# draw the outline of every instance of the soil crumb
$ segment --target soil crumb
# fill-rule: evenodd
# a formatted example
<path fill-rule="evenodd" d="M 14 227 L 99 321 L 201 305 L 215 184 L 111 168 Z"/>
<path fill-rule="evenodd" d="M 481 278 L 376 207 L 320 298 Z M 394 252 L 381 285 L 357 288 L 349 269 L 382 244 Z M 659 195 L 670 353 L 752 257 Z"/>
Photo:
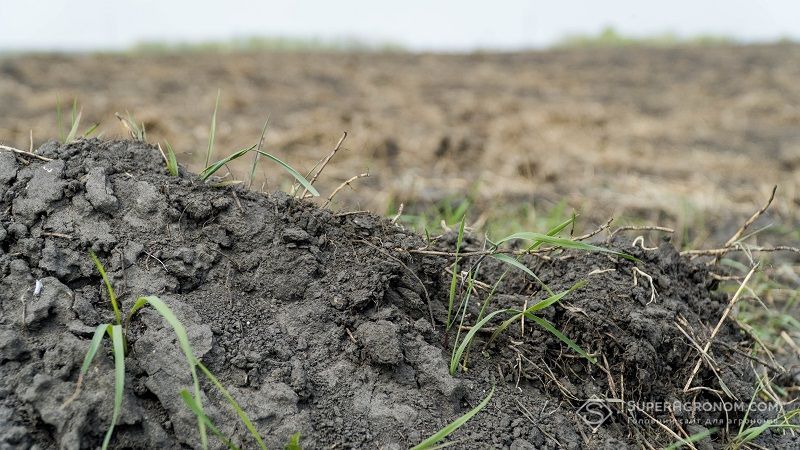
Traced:
<path fill-rule="evenodd" d="M 47 162 L 0 151 L 0 448 L 99 448 L 111 417 L 113 393 L 113 359 L 105 343 L 76 400 L 63 406 L 75 390 L 79 370 L 95 326 L 114 321 L 105 288 L 87 253 L 92 249 L 104 263 L 125 312 L 141 294 L 163 298 L 187 329 L 195 353 L 234 395 L 271 448 L 281 448 L 299 431 L 303 448 L 409 448 L 478 404 L 494 386 L 496 392 L 486 408 L 450 437 L 458 448 L 523 449 L 661 447 L 678 440 L 663 428 L 689 435 L 716 428 L 710 448 L 721 447 L 736 431 L 743 412 L 647 409 L 656 403 L 751 401 L 757 381 L 749 360 L 734 350 L 751 345 L 748 337 L 729 321 L 723 325 L 712 346 L 715 367 L 701 366 L 688 393 L 682 390 L 699 356 L 689 339 L 704 343 L 728 302 L 702 265 L 688 263 L 667 241 L 654 251 L 619 240 L 605 244 L 641 259 L 638 263 L 597 253 L 561 252 L 530 256 L 525 262 L 553 291 L 563 291 L 582 279 L 589 282 L 540 314 L 599 361 L 592 365 L 534 322 L 516 324 L 489 345 L 489 334 L 480 332 L 466 360 L 468 368 L 453 376 L 447 371 L 455 335 L 445 336 L 451 259 L 412 251 L 427 247 L 423 237 L 370 213 L 338 214 L 282 193 L 262 194 L 233 186 L 213 188 L 183 170 L 180 177 L 169 177 L 158 149 L 142 142 L 90 140 L 63 145 L 50 141 L 35 152 L 51 160 Z M 198 448 L 196 420 L 177 393 L 191 387 L 191 376 L 169 325 L 147 307 L 129 324 L 123 411 L 111 442 L 111 448 Z M 522 308 L 548 296 L 541 286 L 518 270 L 504 276 L 488 309 Z M 238 446 L 253 448 L 253 439 L 214 387 L 203 382 L 203 402 L 213 423 Z M 768 448 L 787 448 L 800 443 L 795 437 L 767 431 L 756 442 Z M 496 260 L 483 259 L 482 281 L 491 285 L 509 268 Z M 468 307 L 466 323 L 473 324 L 487 292 L 482 283 Z M 452 251 L 455 236 L 445 235 L 435 245 Z M 608 410 L 601 422 L 593 421 L 598 405 Z M 462 260 L 462 269 L 480 261 L 475 257 Z M 470 237 L 466 248 L 478 249 L 482 244 Z M 629 403 L 598 403 L 596 399 L 619 399 Z"/>

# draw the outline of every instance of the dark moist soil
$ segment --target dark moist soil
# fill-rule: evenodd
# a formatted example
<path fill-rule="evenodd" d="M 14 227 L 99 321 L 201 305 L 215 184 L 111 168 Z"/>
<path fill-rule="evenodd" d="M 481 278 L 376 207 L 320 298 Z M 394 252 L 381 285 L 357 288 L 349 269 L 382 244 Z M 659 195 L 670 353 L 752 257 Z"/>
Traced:
<path fill-rule="evenodd" d="M 158 150 L 144 143 L 89 140 L 62 146 L 52 141 L 36 151 L 51 163 L 0 151 L 0 448 L 97 448 L 110 421 L 113 393 L 113 361 L 106 343 L 74 403 L 61 407 L 73 392 L 94 327 L 114 319 L 102 282 L 87 254 L 92 248 L 104 262 L 124 308 L 129 308 L 137 296 L 154 293 L 169 304 L 188 330 L 194 351 L 239 401 L 271 448 L 282 448 L 292 434 L 300 431 L 304 448 L 408 448 L 478 404 L 495 385 L 494 396 L 486 408 L 452 436 L 458 448 L 610 448 L 663 446 L 676 440 L 654 422 L 632 423 L 643 414 L 615 409 L 597 430 L 582 420 L 581 405 L 594 396 L 640 401 L 719 400 L 713 391 L 722 392 L 716 376 L 704 366 L 692 385 L 707 387 L 686 394 L 682 391 L 698 356 L 674 323 L 679 322 L 703 344 L 727 303 L 702 266 L 689 264 L 667 243 L 650 252 L 621 241 L 608 244 L 641 258 L 638 268 L 653 277 L 658 297 L 650 303 L 650 285 L 642 275 L 634 286 L 633 262 L 600 254 L 557 252 L 526 261 L 553 290 L 560 291 L 585 278 L 590 283 L 541 315 L 600 359 L 592 366 L 532 322 L 514 326 L 488 347 L 482 331 L 468 357 L 469 370 L 452 377 L 447 371 L 453 337 L 444 336 L 449 280 L 447 258 L 407 252 L 426 246 L 421 237 L 368 213 L 338 214 L 279 193 L 265 195 L 235 187 L 217 188 L 200 183 L 192 173 L 169 178 Z M 199 444 L 196 420 L 177 395 L 191 384 L 190 374 L 170 327 L 148 307 L 130 325 L 123 412 L 111 443 L 114 448 L 196 448 Z M 756 383 L 750 361 L 729 350 L 751 344 L 739 330 L 726 321 L 712 350 L 722 381 L 739 400 L 750 401 Z M 204 405 L 217 427 L 246 449 L 255 447 L 246 430 L 213 387 L 204 382 Z M 546 295 L 520 271 L 509 272 L 489 309 L 529 305 Z M 700 412 L 692 422 L 688 413 L 649 412 L 673 431 L 677 420 L 690 435 L 724 418 L 724 412 Z M 481 281 L 492 283 L 508 267 L 490 259 L 482 261 Z M 759 444 L 774 448 L 799 445 L 795 439 L 766 432 Z M 466 322 L 472 324 L 487 290 L 479 286 Z M 437 247 L 453 249 L 454 236 L 443 236 Z M 737 429 L 741 412 L 730 412 L 731 431 Z M 721 431 L 711 446 L 720 447 L 726 438 Z M 468 240 L 468 248 L 479 248 L 479 242 Z M 43 288 L 34 294 L 37 279 Z"/>

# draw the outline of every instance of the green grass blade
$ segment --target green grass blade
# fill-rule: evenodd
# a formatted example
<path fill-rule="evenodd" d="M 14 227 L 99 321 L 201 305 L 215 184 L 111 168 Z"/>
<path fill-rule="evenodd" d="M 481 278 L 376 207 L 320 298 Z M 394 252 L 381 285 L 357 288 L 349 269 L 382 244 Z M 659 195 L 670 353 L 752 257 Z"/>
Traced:
<path fill-rule="evenodd" d="M 276 157 L 268 153 L 261 151 L 257 151 L 258 154 L 264 156 L 283 167 L 287 172 L 291 175 L 306 189 L 314 196 L 317 197 L 321 194 L 317 191 L 305 177 L 289 165 L 283 161 Z"/>
<path fill-rule="evenodd" d="M 738 434 L 740 435 L 744 432 L 744 428 L 746 424 L 752 407 L 759 392 L 763 389 L 764 385 L 764 380 L 767 376 L 765 374 L 764 377 L 758 376 L 758 384 L 752 395 L 751 399 L 745 412 L 744 417 L 741 422 L 739 427 Z"/>
<path fill-rule="evenodd" d="M 460 311 L 461 318 L 456 333 L 454 344 L 451 355 L 451 364 L 456 358 L 457 345 L 459 342 L 462 329 L 465 320 L 470 299 L 473 292 L 475 279 L 480 269 L 480 262 L 467 274 L 467 287 L 465 291 L 465 294 L 460 302 L 455 314 L 457 317 Z M 466 344 L 466 348 L 462 351 L 465 353 L 469 353 L 465 350 L 469 348 L 471 341 Z M 464 357 L 464 367 L 466 367 L 466 357 Z"/>
<path fill-rule="evenodd" d="M 464 352 L 478 331 L 490 320 L 495 316 L 501 313 L 507 312 L 507 310 L 499 310 L 491 313 L 473 326 L 471 328 L 459 345 L 451 359 L 449 370 L 451 375 L 453 375 L 457 372 L 458 365 Z"/>
<path fill-rule="evenodd" d="M 76 113 L 78 112 L 77 105 L 77 98 L 73 98 L 73 103 L 71 113 L 71 124 L 74 124 L 76 121 Z"/>
<path fill-rule="evenodd" d="M 90 256 L 102 278 L 106 286 L 114 313 L 117 325 L 122 325 L 122 316 L 118 304 L 116 295 L 104 268 L 104 267 L 94 252 L 91 249 L 89 252 Z"/>
<path fill-rule="evenodd" d="M 534 321 L 540 326 L 551 333 L 581 356 L 585 358 L 594 364 L 598 363 L 597 362 L 596 358 L 592 357 L 577 344 L 557 329 L 547 320 L 533 314 L 525 313 L 525 317 Z"/>
<path fill-rule="evenodd" d="M 463 239 L 465 225 L 466 215 L 464 215 L 461 220 L 458 233 L 455 254 L 455 258 L 452 267 L 452 276 L 449 290 L 448 309 L 448 314 L 446 324 L 446 328 L 448 331 L 451 326 L 452 309 L 455 300 L 458 276 L 458 266 L 459 254 Z"/>
<path fill-rule="evenodd" d="M 545 283 L 531 270 L 517 259 L 510 256 L 506 254 L 498 253 L 489 255 L 493 258 L 521 270 L 532 277 L 535 280 L 546 290 L 549 295 L 555 295 L 549 286 Z"/>
<path fill-rule="evenodd" d="M 560 301 L 565 296 L 580 288 L 584 287 L 588 282 L 585 280 L 581 280 L 568 289 L 557 294 L 552 295 L 546 299 L 542 300 L 531 306 L 527 308 L 524 312 L 531 314 L 548 307 Z"/>
<path fill-rule="evenodd" d="M 485 311 L 496 293 L 499 287 L 503 280 L 507 275 L 511 269 L 506 269 L 492 286 L 490 291 L 483 303 L 478 316 L 477 321 L 479 321 L 483 318 Z"/>
<path fill-rule="evenodd" d="M 551 236 L 555 236 L 569 226 L 575 222 L 577 215 L 573 214 L 570 218 L 550 229 L 545 235 Z M 530 251 L 535 249 L 542 245 L 542 241 L 536 241 L 527 248 L 526 251 Z"/>
<path fill-rule="evenodd" d="M 188 391 L 185 389 L 180 390 L 180 396 L 186 405 L 213 433 L 231 450 L 240 450 L 231 441 L 227 439 L 215 425 L 211 421 Z"/>
<path fill-rule="evenodd" d="M 113 350 L 115 365 L 115 380 L 114 403 L 111 423 L 106 433 L 102 446 L 103 450 L 107 450 L 115 426 L 119 418 L 121 410 L 124 390 L 125 370 L 125 344 L 121 325 L 112 325 L 112 336 Z"/>
<path fill-rule="evenodd" d="M 554 304 L 559 301 L 565 296 L 575 290 L 585 285 L 586 281 L 582 280 L 567 290 L 551 296 L 535 304 L 523 311 L 517 311 L 517 314 L 501 323 L 493 333 L 488 342 L 492 342 L 513 323 L 518 320 L 524 314 L 532 314 L 537 311 L 541 310 Z"/>
<path fill-rule="evenodd" d="M 268 116 L 262 129 L 262 131 L 256 151 L 254 155 L 247 187 L 249 189 L 251 188 L 258 162 L 260 158 L 260 153 L 263 143 L 269 124 L 270 120 L 270 116 Z"/>
<path fill-rule="evenodd" d="M 254 145 L 236 152 L 223 159 L 218 161 L 211 165 L 206 167 L 199 175 L 200 179 L 204 181 L 210 177 L 216 172 L 224 166 L 230 162 L 239 158 L 243 156 L 254 149 L 256 146 L 254 143 Z"/>
<path fill-rule="evenodd" d="M 111 324 L 101 324 L 96 328 L 88 350 L 80 370 L 81 374 L 86 375 L 97 352 L 102 342 L 103 336 L 108 332 L 110 333 Z"/>
<path fill-rule="evenodd" d="M 66 137 L 63 125 L 63 120 L 61 106 L 60 102 L 60 98 L 57 94 L 56 98 L 57 102 L 56 106 L 57 120 L 57 124 L 59 132 L 60 141 L 64 144 L 66 140 Z"/>
<path fill-rule="evenodd" d="M 128 122 L 130 126 L 133 137 L 137 140 L 142 142 L 146 141 L 146 134 L 144 122 L 138 124 L 134 116 L 130 112 L 126 111 L 128 118 Z"/>
<path fill-rule="evenodd" d="M 136 300 L 144 300 L 156 309 L 159 314 L 171 325 L 178 340 L 179 345 L 185 356 L 189 365 L 194 385 L 194 394 L 197 406 L 202 410 L 202 404 L 198 376 L 197 378 L 196 366 L 199 361 L 195 357 L 189 341 L 188 335 L 184 327 L 171 310 L 161 299 L 155 296 L 147 296 Z M 205 423 L 198 415 L 198 426 L 201 438 L 201 443 L 203 448 L 208 448 L 208 439 L 205 427 Z"/>
<path fill-rule="evenodd" d="M 167 156 L 167 168 L 170 175 L 174 176 L 178 176 L 179 172 L 177 160 L 175 153 L 168 141 L 165 141 L 166 150 Z"/>
<path fill-rule="evenodd" d="M 285 447 L 285 450 L 302 450 L 302 448 L 300 444 L 300 441 L 301 435 L 299 431 L 291 436 L 289 441 Z"/>
<path fill-rule="evenodd" d="M 250 433 L 256 441 L 262 450 L 266 450 L 267 448 L 262 439 L 262 438 L 246 414 L 227 390 L 219 381 L 202 363 L 198 361 L 197 365 L 205 375 L 212 383 L 223 395 L 231 406 L 235 411 Z"/>
<path fill-rule="evenodd" d="M 410 450 L 429 450 L 437 443 L 452 433 L 464 424 L 484 408 L 488 404 L 491 399 L 495 389 L 494 385 L 489 393 L 476 407 L 446 426 Z"/>
<path fill-rule="evenodd" d="M 130 310 L 128 315 L 126 319 L 126 329 L 132 318 L 140 309 L 148 304 L 148 299 L 145 297 L 141 297 L 136 300 L 133 306 Z"/>
<path fill-rule="evenodd" d="M 494 296 L 500 284 L 510 271 L 510 269 L 506 269 L 493 285 L 489 294 L 485 300 L 478 316 L 478 322 L 482 318 L 491 300 Z M 554 236 L 556 235 L 568 226 L 574 222 L 577 216 L 574 213 L 571 218 L 550 229 L 546 234 L 550 236 Z M 541 245 L 541 242 L 536 242 L 526 250 L 529 251 L 534 249 Z M 519 261 L 519 257 L 515 260 Z"/>
<path fill-rule="evenodd" d="M 78 131 L 82 114 L 82 110 L 77 112 L 77 116 L 73 109 L 73 114 L 71 128 L 66 138 L 65 143 L 73 142 L 78 134 Z"/>
<path fill-rule="evenodd" d="M 491 343 L 503 332 L 512 324 L 516 321 L 519 320 L 523 313 L 518 313 L 510 318 L 502 322 L 493 333 L 488 342 Z"/>
<path fill-rule="evenodd" d="M 544 234 L 532 232 L 518 232 L 499 240 L 498 245 L 513 240 L 528 240 L 537 243 L 544 243 L 563 248 L 574 249 L 595 252 L 602 252 L 625 258 L 637 262 L 636 258 L 625 253 L 569 239 L 555 237 Z"/>
<path fill-rule="evenodd" d="M 85 130 L 82 136 L 85 138 L 87 138 L 97 130 L 100 124 L 99 122 L 92 124 L 90 127 Z"/>
<path fill-rule="evenodd" d="M 739 448 L 745 444 L 754 440 L 769 429 L 796 430 L 800 429 L 800 425 L 788 423 L 796 416 L 800 416 L 800 409 L 795 409 L 778 418 L 772 419 L 758 426 L 748 428 L 738 434 L 733 440 L 734 445 L 731 447 Z"/>
<path fill-rule="evenodd" d="M 466 215 L 466 213 L 472 203 L 467 199 L 463 200 L 465 201 L 460 202 L 456 209 L 448 214 L 448 217 L 452 217 L 454 220 L 458 220 L 463 219 Z"/>
<path fill-rule="evenodd" d="M 207 150 L 205 166 L 208 167 L 211 161 L 211 157 L 212 157 L 216 131 L 216 121 L 219 104 L 221 90 L 218 89 L 218 93 L 216 98 L 215 107 L 212 116 Z"/>
<path fill-rule="evenodd" d="M 663 450 L 676 450 L 686 445 L 705 439 L 718 430 L 717 428 L 712 428 L 692 435 L 685 439 L 676 442 L 664 448 Z"/>

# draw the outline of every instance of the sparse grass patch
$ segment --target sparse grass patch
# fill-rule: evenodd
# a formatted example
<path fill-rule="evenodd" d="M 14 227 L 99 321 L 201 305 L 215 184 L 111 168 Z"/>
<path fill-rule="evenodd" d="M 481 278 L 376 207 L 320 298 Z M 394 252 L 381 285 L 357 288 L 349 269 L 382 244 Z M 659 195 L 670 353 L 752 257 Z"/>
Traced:
<path fill-rule="evenodd" d="M 550 229 L 563 221 L 563 217 L 569 215 L 569 205 L 563 200 L 550 204 L 544 202 L 540 207 L 531 204 L 507 205 L 502 202 L 487 204 L 478 201 L 474 192 L 478 187 L 474 185 L 464 198 L 453 196 L 445 198 L 434 203 L 416 206 L 405 204 L 405 212 L 398 217 L 397 222 L 414 229 L 424 235 L 437 235 L 443 224 L 454 229 L 468 210 L 486 211 L 487 206 L 491 208 L 492 218 L 487 220 L 488 215 L 484 212 L 470 226 L 476 231 L 495 236 L 505 236 L 522 229 Z M 387 216 L 394 216 L 399 206 L 396 200 L 390 200 L 385 211 Z"/>
<path fill-rule="evenodd" d="M 268 127 L 269 119 L 267 119 L 258 142 L 249 147 L 237 151 L 232 154 L 213 163 L 211 161 L 216 131 L 217 112 L 219 104 L 220 93 L 218 92 L 217 99 L 211 122 L 205 169 L 198 175 L 201 181 L 206 181 L 223 167 L 229 163 L 244 156 L 252 151 L 256 154 L 251 168 L 249 184 L 251 184 L 254 172 L 259 161 L 259 157 L 264 157 L 279 165 L 309 192 L 315 197 L 321 195 L 306 178 L 296 170 L 288 164 L 275 156 L 260 149 L 263 143 L 264 136 Z"/>
<path fill-rule="evenodd" d="M 147 138 L 146 130 L 144 122 L 138 124 L 135 118 L 130 112 L 126 111 L 126 116 L 123 116 L 118 113 L 114 113 L 117 118 L 128 131 L 132 139 L 138 141 L 142 142 L 146 142 Z"/>
<path fill-rule="evenodd" d="M 452 274 L 449 292 L 448 305 L 448 314 L 446 324 L 446 330 L 449 330 L 452 324 L 452 311 L 455 299 L 459 269 L 458 271 L 459 253 L 463 239 L 466 217 L 462 215 L 457 238 L 454 260 L 452 267 Z"/>
<path fill-rule="evenodd" d="M 319 192 L 315 189 L 305 177 L 290 166 L 278 158 L 266 152 L 256 150 L 257 143 L 247 148 L 242 149 L 210 165 L 199 174 L 199 178 L 204 181 L 208 180 L 216 172 L 230 162 L 242 157 L 253 150 L 260 155 L 266 157 L 279 165 L 288 173 L 293 177 L 314 196 L 319 196 Z"/>
<path fill-rule="evenodd" d="M 760 425 L 741 429 L 737 435 L 729 442 L 726 448 L 736 450 L 744 447 L 749 443 L 753 441 L 763 434 L 768 430 L 786 430 L 793 431 L 800 430 L 800 423 L 797 423 L 796 418 L 800 418 L 800 409 L 794 409 L 775 418 L 767 421 Z M 794 419 L 795 423 L 791 423 Z"/>
<path fill-rule="evenodd" d="M 406 213 L 400 215 L 397 221 L 402 224 L 413 228 L 425 234 L 429 234 L 436 230 L 440 229 L 442 223 L 449 226 L 460 222 L 472 204 L 472 201 L 469 196 L 463 199 L 451 198 L 446 198 L 414 214 Z M 396 213 L 397 207 L 393 202 L 389 202 L 387 209 L 387 214 L 390 215 Z"/>
<path fill-rule="evenodd" d="M 168 172 L 173 176 L 179 176 L 179 169 L 177 160 L 176 155 L 172 147 L 167 140 L 165 144 L 167 150 L 166 153 L 166 164 Z"/>
<path fill-rule="evenodd" d="M 501 245 L 518 240 L 529 241 L 525 251 L 534 251 L 544 243 L 556 248 L 607 253 L 611 255 L 636 261 L 633 257 L 624 253 L 587 243 L 556 236 L 575 221 L 575 214 L 571 218 L 555 226 L 545 234 L 532 232 L 518 232 L 505 237 L 496 242 L 486 241 L 491 247 L 483 252 L 479 258 L 466 273 L 466 288 L 464 294 L 455 311 L 455 315 L 461 314 L 459 325 L 456 332 L 449 368 L 450 373 L 454 375 L 458 370 L 465 352 L 471 344 L 477 332 L 492 319 L 502 314 L 511 314 L 511 317 L 502 322 L 491 337 L 490 342 L 494 340 L 514 322 L 529 319 L 561 341 L 578 354 L 595 364 L 597 360 L 548 321 L 535 313 L 553 305 L 570 293 L 584 286 L 587 282 L 581 281 L 561 293 L 554 293 L 531 269 L 521 262 L 522 253 L 515 258 L 506 253 L 501 252 Z M 548 297 L 523 310 L 509 309 L 501 309 L 490 313 L 484 317 L 484 313 L 500 282 L 505 278 L 507 271 L 498 279 L 483 304 L 476 322 L 461 340 L 461 331 L 464 324 L 470 299 L 474 292 L 474 285 L 479 275 L 481 265 L 487 256 L 504 263 L 527 274 L 540 284 L 543 290 L 548 293 Z M 459 261 L 464 232 L 466 217 L 461 220 L 454 256 L 448 302 L 448 315 L 446 323 L 446 333 L 456 321 L 453 315 L 459 275 Z"/>
<path fill-rule="evenodd" d="M 208 449 L 207 429 L 211 429 L 214 434 L 218 436 L 225 445 L 233 449 L 238 448 L 223 436 L 206 415 L 203 408 L 197 368 L 204 374 L 219 391 L 239 417 L 262 450 L 266 449 L 264 442 L 247 415 L 215 376 L 195 357 L 185 328 L 166 303 L 156 296 L 144 296 L 138 298 L 127 315 L 126 326 L 138 311 L 148 305 L 152 306 L 173 329 L 186 360 L 192 377 L 194 394 L 190 394 L 185 389 L 178 393 L 184 401 L 189 409 L 193 411 L 197 417 L 201 448 Z M 100 273 L 106 287 L 115 317 L 116 324 L 101 324 L 96 329 L 80 371 L 75 393 L 64 405 L 68 405 L 79 395 L 82 382 L 88 371 L 105 335 L 111 339 L 115 363 L 115 386 L 113 414 L 102 445 L 105 450 L 108 446 L 121 410 L 124 390 L 125 368 L 124 360 L 127 352 L 127 342 L 123 328 L 121 314 L 116 295 L 102 264 L 94 253 L 90 252 L 91 258 Z"/>
<path fill-rule="evenodd" d="M 94 123 L 81 134 L 79 134 L 79 129 L 83 110 L 78 108 L 77 98 L 73 99 L 69 129 L 65 130 L 63 122 L 63 117 L 61 107 L 60 98 L 57 96 L 56 103 L 57 125 L 59 130 L 61 143 L 68 144 L 75 141 L 79 137 L 87 138 L 98 129 L 99 123 Z"/>

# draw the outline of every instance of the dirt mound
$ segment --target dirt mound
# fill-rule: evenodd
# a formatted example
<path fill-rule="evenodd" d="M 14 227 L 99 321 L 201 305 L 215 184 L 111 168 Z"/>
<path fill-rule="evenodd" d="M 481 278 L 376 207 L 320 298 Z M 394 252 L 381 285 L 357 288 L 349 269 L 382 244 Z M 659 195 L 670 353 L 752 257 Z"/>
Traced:
<path fill-rule="evenodd" d="M 113 392 L 113 358 L 103 353 L 87 377 L 78 399 L 62 406 L 75 389 L 78 372 L 95 325 L 114 319 L 100 278 L 87 254 L 91 248 L 103 261 L 126 309 L 139 295 L 156 294 L 169 304 L 188 330 L 194 351 L 239 401 L 271 448 L 280 448 L 298 431 L 305 448 L 400 448 L 412 446 L 473 407 L 496 385 L 490 405 L 452 436 L 461 448 L 582 448 L 663 445 L 675 441 L 656 421 L 677 430 L 672 418 L 690 422 L 682 412 L 652 411 L 653 421 L 634 425 L 640 411 L 614 407 L 600 425 L 587 420 L 584 401 L 595 396 L 640 402 L 716 400 L 721 388 L 745 402 L 752 398 L 755 381 L 749 362 L 737 353 L 714 347 L 718 375 L 703 366 L 692 385 L 705 387 L 685 394 L 682 389 L 698 356 L 675 323 L 704 343 L 727 303 L 703 267 L 687 264 L 667 242 L 654 252 L 616 241 L 615 246 L 641 259 L 639 264 L 599 254 L 567 252 L 531 257 L 527 262 L 553 290 L 565 289 L 583 278 L 590 283 L 542 315 L 600 360 L 596 366 L 577 356 L 551 335 L 529 323 L 522 335 L 517 326 L 487 347 L 479 341 L 469 357 L 469 371 L 453 377 L 447 372 L 451 344 L 443 331 L 448 295 L 447 259 L 408 251 L 426 246 L 422 238 L 369 213 L 334 213 L 280 193 L 265 195 L 232 187 L 216 188 L 200 183 L 191 174 L 169 177 L 157 150 L 144 143 L 89 140 L 61 146 L 51 141 L 37 151 L 47 162 L 0 151 L 0 448 L 86 448 L 99 446 L 111 415 Z M 185 362 L 168 324 L 147 308 L 130 326 L 123 412 L 111 443 L 113 448 L 178 448 L 199 445 L 195 418 L 177 394 L 192 384 Z M 247 431 L 215 390 L 204 385 L 206 412 L 224 433 L 248 449 L 253 446 Z M 517 307 L 544 296 L 521 272 L 507 276 L 492 307 Z M 712 427 L 702 420 L 724 420 L 726 412 L 702 412 L 685 428 L 689 435 Z M 748 339 L 727 323 L 715 341 L 732 348 Z M 484 282 L 492 283 L 507 267 L 487 260 Z M 789 437 L 763 436 L 771 446 Z M 473 320 L 479 304 L 469 304 Z M 730 424 L 742 413 L 729 412 Z"/>

